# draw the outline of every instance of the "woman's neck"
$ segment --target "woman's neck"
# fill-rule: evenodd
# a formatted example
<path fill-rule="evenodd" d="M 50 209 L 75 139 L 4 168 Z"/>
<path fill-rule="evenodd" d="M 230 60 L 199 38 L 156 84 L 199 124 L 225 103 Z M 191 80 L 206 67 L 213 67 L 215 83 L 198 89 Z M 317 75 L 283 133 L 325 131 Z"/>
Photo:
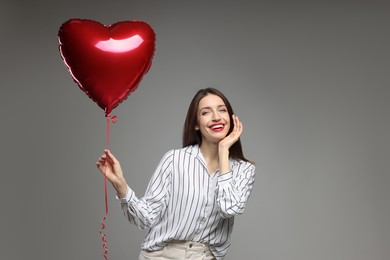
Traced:
<path fill-rule="evenodd" d="M 203 142 L 202 143 L 200 146 L 200 149 L 205 160 L 210 174 L 211 174 L 217 170 L 218 168 L 219 163 L 218 150 L 218 144 L 214 144 Z"/>
<path fill-rule="evenodd" d="M 200 149 L 204 157 L 212 160 L 218 160 L 218 144 L 214 144 L 210 143 L 202 142 L 201 146 L 200 144 Z"/>

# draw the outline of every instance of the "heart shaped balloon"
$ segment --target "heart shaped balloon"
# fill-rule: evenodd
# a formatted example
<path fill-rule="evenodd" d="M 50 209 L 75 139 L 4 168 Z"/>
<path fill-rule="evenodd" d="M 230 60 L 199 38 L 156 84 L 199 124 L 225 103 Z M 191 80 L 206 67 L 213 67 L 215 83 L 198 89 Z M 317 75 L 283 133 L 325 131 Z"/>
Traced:
<path fill-rule="evenodd" d="M 82 91 L 83 91 L 105 111 L 106 116 L 133 92 L 136 90 L 145 73 L 147 73 L 151 66 L 155 48 L 155 34 L 153 30 L 147 23 L 140 21 L 123 21 L 107 26 L 95 21 L 83 19 L 71 19 L 64 23 L 60 28 L 58 34 L 60 52 L 63 60 L 68 68 L 71 75 Z"/>

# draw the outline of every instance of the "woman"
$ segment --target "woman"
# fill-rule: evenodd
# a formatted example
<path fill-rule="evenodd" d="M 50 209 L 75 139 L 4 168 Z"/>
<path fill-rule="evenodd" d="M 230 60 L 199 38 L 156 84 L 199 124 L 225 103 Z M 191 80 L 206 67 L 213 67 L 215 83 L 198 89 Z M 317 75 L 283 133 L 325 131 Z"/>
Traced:
<path fill-rule="evenodd" d="M 142 245 L 139 260 L 153 259 L 157 260 L 172 259 L 224 259 L 230 245 L 230 239 L 235 215 L 243 213 L 255 180 L 255 166 L 243 156 L 240 138 L 243 128 L 242 124 L 234 114 L 230 103 L 220 91 L 212 88 L 199 90 L 190 104 L 184 124 L 183 139 L 183 148 L 171 150 L 164 155 L 150 181 L 145 194 L 143 198 L 137 198 L 125 179 L 119 162 L 110 151 L 106 150 L 97 162 L 97 166 L 112 184 L 115 189 L 122 208 L 130 223 L 134 224 L 143 229 L 148 228 L 148 232 Z"/>

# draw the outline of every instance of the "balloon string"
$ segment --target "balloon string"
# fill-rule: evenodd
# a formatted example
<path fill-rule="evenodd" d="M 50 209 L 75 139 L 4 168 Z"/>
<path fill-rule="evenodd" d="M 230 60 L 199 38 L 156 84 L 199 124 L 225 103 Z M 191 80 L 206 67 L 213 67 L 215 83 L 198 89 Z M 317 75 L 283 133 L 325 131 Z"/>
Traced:
<path fill-rule="evenodd" d="M 106 163 L 104 175 L 104 188 L 105 208 L 105 216 L 102 218 L 101 223 L 101 227 L 100 231 L 101 237 L 103 243 L 102 248 L 103 246 L 103 255 L 105 259 L 106 260 L 108 260 L 108 252 L 107 239 L 106 234 L 102 231 L 106 228 L 105 222 L 107 218 L 108 214 L 108 201 L 107 182 L 106 171 L 107 167 L 107 163 Z M 110 139 L 110 115 L 107 115 L 106 118 L 106 149 L 110 148 L 109 147 Z"/>
<path fill-rule="evenodd" d="M 109 149 L 110 139 L 110 115 L 107 116 L 106 127 L 106 149 Z M 108 204 L 107 187 L 107 183 L 106 172 L 104 175 L 104 185 L 105 199 L 106 215 L 108 214 Z"/>

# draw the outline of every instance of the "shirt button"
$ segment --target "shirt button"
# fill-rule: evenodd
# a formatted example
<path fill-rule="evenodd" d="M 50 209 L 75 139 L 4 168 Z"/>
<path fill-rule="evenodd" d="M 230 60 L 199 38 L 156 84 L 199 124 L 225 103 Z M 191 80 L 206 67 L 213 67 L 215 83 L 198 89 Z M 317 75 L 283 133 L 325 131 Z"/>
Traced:
<path fill-rule="evenodd" d="M 192 248 L 193 244 L 189 244 L 189 248 Z"/>

